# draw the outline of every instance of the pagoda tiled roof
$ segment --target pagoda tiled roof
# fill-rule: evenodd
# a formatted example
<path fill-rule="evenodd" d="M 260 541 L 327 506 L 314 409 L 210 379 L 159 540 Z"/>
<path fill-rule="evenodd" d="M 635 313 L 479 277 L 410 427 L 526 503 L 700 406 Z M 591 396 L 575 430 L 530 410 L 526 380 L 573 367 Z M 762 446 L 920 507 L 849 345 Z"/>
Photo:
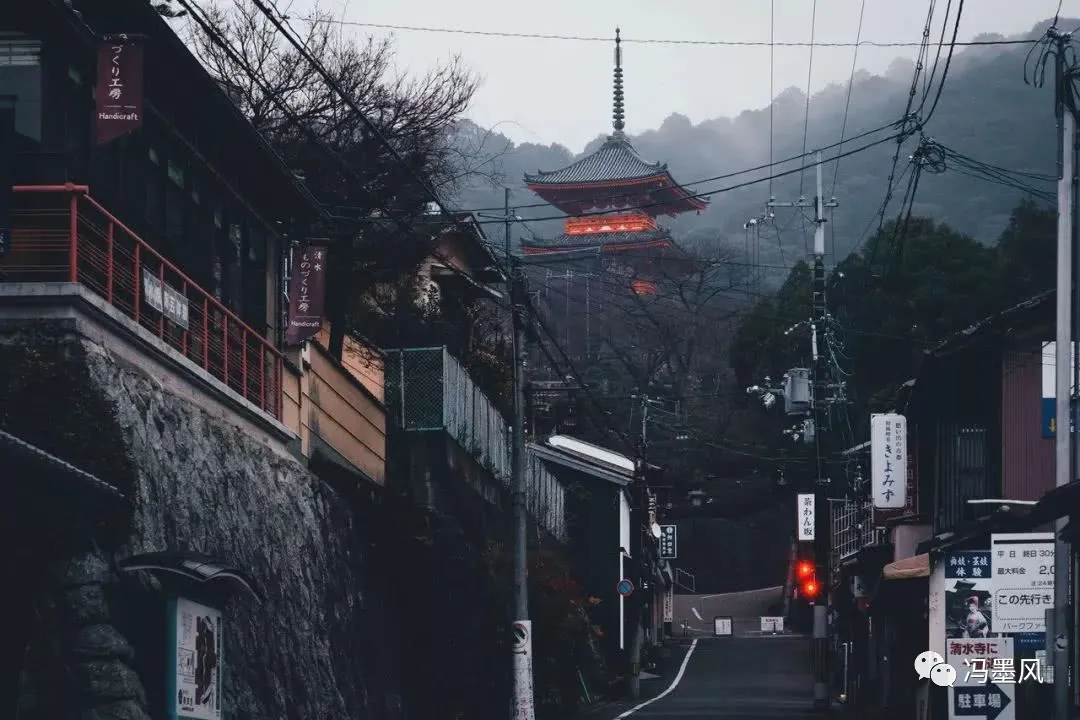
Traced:
<path fill-rule="evenodd" d="M 602 248 L 606 246 L 620 246 L 651 245 L 657 243 L 670 243 L 672 239 L 667 230 L 659 228 L 655 230 L 641 231 L 601 233 L 573 235 L 562 234 L 549 238 L 540 238 L 522 239 L 521 243 L 524 248 L 545 249 L 575 249 Z"/>
<path fill-rule="evenodd" d="M 640 157 L 631 144 L 621 132 L 615 132 L 599 149 L 563 168 L 552 171 L 539 171 L 533 175 L 525 174 L 525 180 L 528 185 L 583 185 L 595 183 L 607 183 L 623 180 L 638 180 L 668 174 L 667 165 L 660 163 L 650 163 Z"/>

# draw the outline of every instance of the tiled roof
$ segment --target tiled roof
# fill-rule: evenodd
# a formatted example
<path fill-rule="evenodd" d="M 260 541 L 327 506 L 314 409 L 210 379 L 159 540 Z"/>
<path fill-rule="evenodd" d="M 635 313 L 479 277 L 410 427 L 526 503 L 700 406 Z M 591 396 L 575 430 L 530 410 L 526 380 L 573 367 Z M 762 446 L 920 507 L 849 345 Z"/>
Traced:
<path fill-rule="evenodd" d="M 592 234 L 570 235 L 563 234 L 550 238 L 541 238 L 521 239 L 521 245 L 526 248 L 582 248 L 599 247 L 615 245 L 631 245 L 644 244 L 671 240 L 671 236 L 666 230 L 659 229 L 650 231 L 601 233 Z"/>
<path fill-rule="evenodd" d="M 561 169 L 550 171 L 539 171 L 533 175 L 525 174 L 525 183 L 533 185 L 583 184 L 646 178 L 668 173 L 666 164 L 657 163 L 653 164 L 647 162 L 639 156 L 630 143 L 620 132 L 612 136 L 595 152 Z"/>

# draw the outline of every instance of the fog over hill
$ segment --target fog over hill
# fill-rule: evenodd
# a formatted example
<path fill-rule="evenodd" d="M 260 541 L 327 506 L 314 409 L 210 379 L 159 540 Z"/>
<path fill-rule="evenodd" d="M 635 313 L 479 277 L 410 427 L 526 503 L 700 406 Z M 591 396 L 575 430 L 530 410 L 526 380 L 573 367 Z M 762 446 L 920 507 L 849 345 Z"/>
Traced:
<path fill-rule="evenodd" d="M 680 114 L 671 114 L 659 127 L 630 136 L 635 147 L 646 160 L 666 162 L 676 178 L 697 193 L 713 192 L 711 206 L 703 213 L 666 221 L 682 244 L 709 255 L 725 253 L 742 262 L 747 244 L 743 223 L 762 212 L 769 195 L 769 182 L 719 191 L 788 170 L 795 173 L 772 181 L 772 192 L 778 200 L 792 200 L 802 194 L 811 199 L 815 190 L 812 164 L 802 173 L 803 160 L 720 180 L 709 179 L 770 163 L 770 124 L 774 161 L 796 156 L 808 150 L 837 144 L 844 126 L 844 153 L 890 135 L 890 130 L 851 140 L 902 118 L 916 70 L 912 61 L 896 60 L 882 77 L 859 71 L 853 78 L 845 127 L 848 83 L 830 85 L 810 98 L 808 123 L 806 94 L 794 86 L 778 94 L 771 109 L 748 110 L 733 118 L 717 118 L 694 124 Z M 957 48 L 943 94 L 924 132 L 927 137 L 976 161 L 1016 171 L 1054 176 L 1056 172 L 1056 136 L 1052 89 L 1025 83 L 1025 61 L 1031 46 L 1025 44 Z M 529 220 L 560 215 L 551 207 L 520 207 L 542 202 L 523 186 L 522 173 L 556 169 L 578 158 L 563 145 L 518 144 L 467 121 L 457 127 L 457 141 L 466 149 L 481 150 L 483 160 L 474 163 L 494 177 L 462 187 L 453 201 L 463 209 L 502 208 L 504 185 L 511 186 L 518 215 Z M 968 169 L 946 162 L 944 172 L 922 172 L 913 213 L 942 221 L 985 242 L 993 242 L 1005 226 L 1010 211 L 1026 191 L 973 177 Z M 829 227 L 829 252 L 838 260 L 847 254 L 873 222 L 884 198 L 896 143 L 887 142 L 824 166 L 825 197 L 835 195 L 840 204 Z M 774 228 L 760 231 L 760 262 L 778 272 L 808 252 L 813 227 L 794 211 L 778 209 Z M 929 67 L 915 89 L 915 108 L 926 98 L 926 110 L 933 104 L 946 53 L 931 84 Z M 521 231 L 544 236 L 559 232 L 558 220 L 534 221 Z M 594 151 L 610 131 L 605 117 L 596 118 L 598 136 L 583 152 Z M 897 175 L 901 173 L 918 141 L 916 136 L 902 147 Z M 1053 194 L 1053 181 L 1027 177 L 1024 185 Z M 886 217 L 895 216 L 908 182 L 899 183 Z M 1006 39 L 1039 38 L 1045 34 L 1049 19 L 1023 35 Z M 711 91 L 723 92 L 722 75 L 702 85 Z M 979 41 L 1003 39 L 1001 35 L 977 37 Z M 498 238 L 502 229 L 492 225 L 490 235 Z M 835 148 L 824 152 L 826 159 L 838 153 Z M 1034 58 L 1027 62 L 1030 80 Z M 1080 21 L 1061 20 L 1063 27 Z"/>

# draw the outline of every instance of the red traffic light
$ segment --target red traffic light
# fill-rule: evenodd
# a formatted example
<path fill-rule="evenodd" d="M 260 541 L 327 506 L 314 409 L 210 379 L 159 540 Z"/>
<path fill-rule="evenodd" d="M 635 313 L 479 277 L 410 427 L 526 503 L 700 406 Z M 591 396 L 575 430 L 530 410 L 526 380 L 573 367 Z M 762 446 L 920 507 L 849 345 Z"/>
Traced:
<path fill-rule="evenodd" d="M 796 570 L 797 571 L 797 575 L 800 579 L 804 579 L 810 577 L 814 574 L 814 565 L 809 561 L 804 560 L 798 562 Z"/>
<path fill-rule="evenodd" d="M 819 587 L 816 581 L 812 579 L 802 583 L 800 590 L 801 590 L 800 594 L 807 599 L 812 599 L 816 598 L 819 592 Z"/>

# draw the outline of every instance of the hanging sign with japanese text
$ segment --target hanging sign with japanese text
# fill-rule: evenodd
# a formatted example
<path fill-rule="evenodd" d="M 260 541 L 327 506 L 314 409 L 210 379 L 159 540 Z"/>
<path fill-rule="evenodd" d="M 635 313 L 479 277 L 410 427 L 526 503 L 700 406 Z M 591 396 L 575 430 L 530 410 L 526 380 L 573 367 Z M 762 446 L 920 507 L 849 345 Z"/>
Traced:
<path fill-rule="evenodd" d="M 815 496 L 811 493 L 799 493 L 797 500 L 797 537 L 798 541 L 813 541 L 815 538 Z"/>
<path fill-rule="evenodd" d="M 325 246 L 300 246 L 292 248 L 292 256 L 289 295 L 289 307 L 288 324 L 285 341 L 289 345 L 297 345 L 316 335 L 322 327 L 324 316 L 327 253 Z"/>
<path fill-rule="evenodd" d="M 995 631 L 1008 633 L 1041 633 L 1046 631 L 1044 611 L 1054 607 L 1055 567 L 1055 543 L 1053 533 L 1006 533 L 991 535 L 991 553 L 994 573 L 992 582 L 995 610 Z"/>
<path fill-rule="evenodd" d="M 102 144 L 136 131 L 142 126 L 143 114 L 143 47 L 138 39 L 127 35 L 106 36 L 105 42 L 99 46 L 97 62 L 96 107 L 97 144 Z"/>
<path fill-rule="evenodd" d="M 671 525 L 660 525 L 659 550 L 661 559 L 677 559 L 677 525 L 669 524 Z"/>
<path fill-rule="evenodd" d="M 871 467 L 873 502 L 874 507 L 880 509 L 899 509 L 904 507 L 906 502 L 907 474 L 907 439 L 906 420 L 904 416 L 892 413 L 871 415 Z"/>

